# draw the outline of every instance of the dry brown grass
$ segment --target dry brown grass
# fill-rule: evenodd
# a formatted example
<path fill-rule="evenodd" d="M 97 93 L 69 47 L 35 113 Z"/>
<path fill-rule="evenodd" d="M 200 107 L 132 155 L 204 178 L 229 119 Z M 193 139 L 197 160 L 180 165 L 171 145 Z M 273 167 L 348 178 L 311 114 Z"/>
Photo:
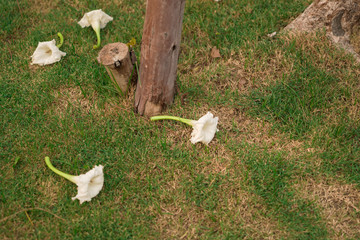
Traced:
<path fill-rule="evenodd" d="M 157 205 L 151 205 L 144 209 L 137 198 L 127 206 L 131 211 L 155 217 L 155 224 L 149 227 L 160 233 L 162 239 L 199 239 L 208 237 L 209 231 L 201 231 L 200 226 L 208 227 L 219 236 L 223 233 L 244 231 L 247 239 L 289 239 L 289 231 L 267 212 L 273 210 L 257 195 L 249 191 L 244 178 L 241 159 L 237 160 L 235 151 L 230 149 L 231 142 L 238 143 L 244 142 L 270 152 L 286 152 L 286 158 L 292 159 L 304 156 L 304 151 L 315 154 L 320 149 L 306 148 L 311 140 L 292 140 L 288 135 L 273 129 L 273 125 L 262 119 L 249 116 L 242 107 L 238 107 L 231 99 L 228 104 L 211 106 L 200 96 L 196 101 L 201 107 L 189 107 L 181 91 L 175 100 L 176 106 L 169 108 L 164 114 L 175 115 L 187 118 L 199 118 L 208 111 L 219 117 L 219 132 L 207 148 L 201 144 L 196 145 L 198 163 L 193 164 L 195 173 L 199 175 L 214 176 L 224 179 L 216 190 L 214 199 L 220 200 L 214 209 L 208 210 L 190 200 L 186 193 L 195 184 L 189 184 L 190 188 L 184 187 L 184 182 L 191 181 L 192 174 L 185 168 L 177 169 L 175 164 L 168 164 L 166 159 L 159 153 L 144 167 L 134 165 L 135 169 L 124 174 L 128 180 L 147 183 L 147 178 L 164 174 L 165 183 L 160 185 L 160 195 L 154 195 Z M 179 64 L 179 76 L 181 80 L 201 82 L 205 93 L 210 95 L 227 91 L 237 91 L 246 94 L 256 88 L 269 86 L 285 75 L 294 72 L 294 57 L 290 57 L 286 51 L 288 45 L 295 40 L 295 47 L 307 54 L 319 68 L 329 71 L 339 68 L 359 73 L 357 69 L 351 69 L 351 61 L 344 61 L 325 36 L 320 36 L 321 43 L 313 40 L 314 34 L 297 36 L 277 36 L 285 41 L 284 49 L 275 45 L 276 50 L 265 53 L 253 43 L 247 43 L 248 48 L 232 52 L 228 58 L 212 59 L 210 53 L 213 46 L 195 48 L 185 44 L 181 45 L 189 59 Z M 343 183 L 309 180 L 303 180 L 294 186 L 299 192 L 299 199 L 305 198 L 315 202 L 317 206 L 321 206 L 323 217 L 329 229 L 333 229 L 332 238 L 339 239 L 359 236 L 359 205 L 360 197 L 355 186 Z M 90 88 L 90 92 L 85 96 L 78 86 L 66 86 L 52 92 L 54 101 L 48 110 L 60 117 L 71 117 L 71 111 L 78 111 L 85 115 L 91 113 L 103 118 L 109 118 L 123 114 L 129 116 L 133 109 L 135 86 L 131 87 L 127 97 L 108 97 L 99 107 L 101 95 Z M 167 142 L 171 148 L 177 148 L 183 151 L 190 150 L 194 147 L 189 140 L 192 128 L 181 123 L 164 124 L 159 122 L 156 127 L 165 128 Z M 41 200 L 44 205 L 51 206 L 58 204 L 58 197 L 61 193 L 62 179 L 54 175 L 43 179 L 38 179 L 35 188 L 42 196 Z M 122 196 L 136 194 L 136 192 L 125 193 L 123 189 L 107 190 L 101 194 L 113 195 L 114 198 L 101 203 L 110 208 L 125 202 Z M 50 2 L 31 0 L 32 10 L 40 14 L 45 14 L 55 9 L 60 2 L 58 0 Z M 194 41 L 211 43 L 208 33 L 196 21 L 195 26 L 184 26 L 184 31 L 197 31 L 188 33 L 198 36 Z M 99 5 L 105 10 L 115 6 L 130 14 L 139 11 L 130 4 L 125 4 L 121 1 L 101 1 Z M 32 235 L 33 231 L 30 223 L 24 224 L 24 220 L 13 219 L 10 225 L 14 227 L 12 236 L 16 236 L 16 231 Z M 359 117 L 358 95 L 353 95 L 345 107 L 349 107 L 351 118 L 355 120 Z M 83 12 L 87 9 L 88 3 L 66 0 L 65 4 Z M 81 214 L 86 212 L 84 208 L 69 220 L 77 224 L 82 224 L 84 218 Z M 15 170 L 7 163 L 1 170 L 10 169 L 5 179 L 15 179 Z M 303 159 L 315 167 L 321 165 L 321 159 L 312 157 Z M 127 216 L 122 209 L 117 212 L 116 218 L 121 220 Z M 69 146 L 75 145 L 74 138 L 63 140 Z M 37 74 L 44 68 L 30 67 L 30 71 Z M 73 23 L 83 17 L 79 15 L 66 20 Z M 41 77 L 31 78 L 36 85 L 42 81 Z M 136 156 L 143 161 L 147 156 L 143 152 Z M 82 48 L 76 48 L 75 53 L 79 55 L 84 53 Z M 200 3 L 214 4 L 212 0 L 200 0 Z M 245 11 L 252 12 L 252 6 L 248 4 Z M 329 57 L 329 50 L 336 52 L 334 57 Z M 215 183 L 213 178 L 208 184 L 210 189 Z M 339 79 L 345 79 L 343 73 L 338 72 Z M 151 195 L 151 191 L 145 192 L 144 196 Z M 328 122 L 335 116 L 329 116 Z M 42 152 L 51 152 L 45 148 Z M 158 166 L 162 167 L 165 171 L 159 170 Z M 184 85 L 195 86 L 185 82 Z M 18 148 L 25 151 L 27 147 Z M 139 120 L 147 119 L 139 116 Z"/>
<path fill-rule="evenodd" d="M 286 230 L 280 227 L 275 219 L 266 216 L 266 207 L 256 195 L 248 192 L 242 188 L 241 184 L 243 176 L 234 170 L 233 163 L 235 157 L 233 152 L 222 143 L 227 140 L 216 135 L 214 139 L 210 144 L 211 151 L 206 151 L 202 144 L 194 145 L 198 150 L 198 158 L 203 160 L 196 165 L 196 171 L 207 176 L 224 176 L 232 180 L 222 185 L 219 191 L 222 195 L 217 198 L 227 200 L 220 201 L 213 213 L 193 204 L 189 204 L 184 192 L 178 190 L 182 188 L 182 180 L 190 178 L 185 171 L 175 171 L 172 181 L 168 181 L 166 185 L 162 186 L 164 194 L 160 203 L 161 213 L 157 212 L 155 205 L 147 210 L 156 215 L 156 231 L 161 233 L 162 238 L 189 239 L 200 239 L 204 237 L 203 233 L 198 226 L 205 226 L 219 232 L 234 231 L 241 229 L 247 235 L 246 239 L 276 239 L 287 236 Z M 284 135 L 269 135 L 271 125 L 259 119 L 252 119 L 239 109 L 221 106 L 211 109 L 212 113 L 220 118 L 218 126 L 219 130 L 226 133 L 225 138 L 231 138 L 231 141 L 240 142 L 244 140 L 250 143 L 272 146 L 274 151 L 279 150 L 287 151 L 291 154 L 297 154 L 296 151 L 302 147 L 302 143 L 290 140 L 284 141 Z M 189 140 L 192 128 L 177 122 L 170 125 L 157 122 L 157 126 L 165 128 L 167 141 L 173 147 L 179 147 L 190 150 L 193 146 Z M 196 118 L 208 111 L 209 107 L 205 104 L 189 116 L 179 115 L 186 118 Z M 211 221 L 211 217 L 215 212 L 228 214 L 216 218 L 221 219 L 217 222 Z M 166 159 L 158 158 L 156 163 L 165 167 Z M 234 229 L 221 229 L 219 221 L 226 226 L 234 226 Z M 241 133 L 233 132 L 233 124 L 239 129 Z M 165 114 L 176 115 L 171 108 Z"/>
<path fill-rule="evenodd" d="M 252 118 L 241 108 L 234 108 L 234 102 L 229 102 L 228 106 L 215 106 L 210 109 L 209 105 L 204 101 L 199 108 L 190 113 L 186 108 L 186 102 L 182 98 L 182 92 L 175 98 L 176 112 L 170 107 L 165 114 L 174 115 L 187 118 L 196 118 L 209 111 L 219 118 L 218 129 L 224 133 L 222 138 L 217 134 L 210 144 L 212 150 L 208 152 L 203 151 L 204 147 L 200 144 L 195 146 L 199 151 L 199 158 L 206 159 L 196 167 L 199 172 L 207 175 L 212 174 L 225 175 L 236 182 L 241 182 L 242 177 L 235 173 L 233 164 L 234 154 L 223 145 L 229 141 L 240 142 L 246 142 L 274 152 L 284 152 L 286 158 L 293 159 L 301 158 L 298 167 L 319 167 L 322 163 L 320 158 L 316 157 L 322 150 L 311 146 L 311 136 L 306 140 L 291 140 L 288 135 L 280 132 L 273 128 L 272 124 L 261 119 Z M 210 47 L 208 52 L 204 49 L 200 49 L 200 53 L 194 55 L 198 56 L 197 66 L 188 66 L 183 63 L 179 67 L 184 79 L 191 75 L 191 78 L 205 82 L 203 89 L 207 95 L 215 91 L 223 91 L 228 90 L 241 92 L 245 94 L 255 88 L 268 86 L 281 79 L 283 74 L 289 74 L 294 71 L 291 57 L 280 49 L 275 50 L 273 56 L 264 58 L 254 51 L 249 55 L 255 60 L 245 67 L 249 52 L 241 51 L 234 53 L 227 59 L 210 59 Z M 294 187 L 302 189 L 298 197 L 313 201 L 322 208 L 323 218 L 327 223 L 328 228 L 334 231 L 332 238 L 339 239 L 346 237 L 357 237 L 359 233 L 356 227 L 359 223 L 359 218 L 354 216 L 356 210 L 359 206 L 358 194 L 355 187 L 351 185 L 333 183 L 323 184 L 315 184 L 304 181 Z M 232 224 L 242 227 L 251 239 L 276 239 L 288 237 L 286 230 L 280 228 L 273 219 L 264 216 L 260 212 L 266 212 L 266 208 L 257 197 L 237 186 L 225 185 L 223 191 L 227 194 L 227 204 L 219 203 L 218 212 L 229 212 L 234 216 Z M 212 225 L 209 219 L 211 214 L 194 205 L 185 205 L 185 197 L 179 194 L 179 181 L 173 180 L 165 190 L 176 196 L 177 202 L 164 202 L 160 204 L 163 214 L 157 214 L 158 231 L 167 236 L 174 238 L 194 239 L 203 237 L 200 232 L 196 230 L 198 225 L 204 222 L 211 228 L 220 230 L 216 224 Z M 294 41 L 296 48 L 301 50 L 312 59 L 314 64 L 321 69 L 332 72 L 345 84 L 349 84 L 346 79 L 347 74 L 357 74 L 358 70 L 354 69 L 351 60 L 344 60 L 342 53 L 338 51 L 324 35 L 304 34 L 297 36 L 281 36 L 287 45 Z M 192 129 L 186 126 L 171 126 L 165 128 L 167 140 L 173 146 L 180 146 L 185 149 L 191 149 L 192 145 L 189 140 Z M 356 100 L 358 95 L 354 95 L 349 102 L 345 102 L 342 106 L 350 109 L 350 114 L 354 120 L 359 112 Z M 333 122 L 340 117 L 329 114 L 326 121 Z M 231 216 L 223 216 L 220 221 L 228 222 Z M 348 72 L 335 71 L 339 68 L 347 69 Z M 329 58 L 329 51 L 334 51 L 334 56 Z M 342 208 L 341 204 L 347 205 Z M 309 135 L 318 134 L 314 132 Z"/>
<path fill-rule="evenodd" d="M 50 108 L 55 114 L 61 117 L 65 116 L 66 111 L 71 110 L 77 110 L 86 115 L 90 113 L 99 115 L 108 116 L 114 116 L 122 113 L 123 112 L 129 113 L 129 112 L 133 111 L 133 98 L 135 90 L 134 86 L 130 87 L 128 94 L 124 97 L 119 96 L 116 98 L 109 98 L 104 104 L 104 106 L 100 107 L 96 104 L 98 101 L 99 96 L 98 96 L 97 92 L 88 92 L 88 96 L 84 96 L 82 92 L 80 87 L 76 86 L 74 87 L 67 87 L 59 89 L 53 92 L 54 100 L 52 108 Z"/>
<path fill-rule="evenodd" d="M 236 91 L 236 90 L 242 93 L 246 93 L 250 90 L 261 86 L 267 86 L 273 83 L 283 75 L 292 71 L 293 65 L 291 61 L 284 57 L 284 53 L 280 50 L 276 50 L 273 56 L 261 56 L 260 52 L 246 52 L 240 49 L 238 52 L 232 52 L 230 58 L 214 59 L 210 57 L 211 46 L 208 50 L 203 49 L 193 55 L 197 58 L 197 65 L 192 65 L 185 62 L 179 65 L 179 70 L 185 75 L 180 77 L 185 78 L 191 77 L 207 83 L 204 86 L 206 92 L 210 92 L 215 89 L 221 91 L 229 90 Z"/>
<path fill-rule="evenodd" d="M 179 191 L 179 184 L 175 179 L 165 186 L 166 195 L 170 196 L 177 201 L 165 201 L 159 204 L 162 212 L 157 214 L 156 227 L 156 231 L 161 233 L 161 238 L 165 239 L 169 238 L 173 239 L 203 239 L 205 232 L 201 230 L 200 225 L 204 228 L 210 228 L 220 234 L 225 234 L 227 231 L 239 233 L 241 229 L 246 236 L 244 239 L 276 239 L 287 236 L 286 232 L 278 226 L 276 220 L 264 216 L 266 209 L 257 196 L 249 193 L 241 189 L 240 183 L 240 179 L 233 179 L 232 184 L 227 184 L 221 187 L 220 191 L 222 194 L 219 198 L 220 200 L 215 210 L 209 211 L 194 204 L 189 204 L 184 193 Z M 222 229 L 221 223 L 227 226 L 232 226 L 232 229 Z M 217 221 L 211 220 L 215 214 Z"/>
<path fill-rule="evenodd" d="M 322 210 L 322 217 L 326 222 L 327 227 L 332 230 L 331 235 L 331 239 L 358 239 L 360 236 L 360 214 L 359 216 L 360 208 L 360 193 L 356 186 L 352 184 L 340 183 L 334 180 L 320 180 L 308 179 L 300 182 L 294 186 L 298 191 L 299 196 L 303 197 L 315 202 Z"/>
<path fill-rule="evenodd" d="M 305 55 L 317 68 L 329 71 L 333 74 L 344 74 L 336 70 L 340 69 L 344 69 L 353 70 L 354 63 L 353 59 L 344 57 L 347 53 L 341 50 L 332 43 L 327 37 L 324 33 L 319 32 L 315 33 L 295 33 L 287 35 L 281 35 L 281 39 L 285 41 L 285 48 L 291 43 L 295 43 L 295 47 L 303 52 Z"/>
<path fill-rule="evenodd" d="M 2 164 L 1 168 L 0 166 L 1 173 L 6 173 L 3 175 L 2 176 L 4 180 L 10 180 L 15 178 L 15 171 L 13 166 L 9 163 L 5 164 Z"/>
<path fill-rule="evenodd" d="M 219 117 L 219 130 L 227 134 L 221 139 L 217 134 L 210 144 L 211 151 L 205 151 L 202 144 L 194 145 L 198 150 L 198 159 L 204 159 L 197 164 L 196 171 L 207 176 L 211 175 L 224 176 L 232 180 L 228 183 L 221 185 L 221 192 L 226 195 L 218 197 L 227 201 L 221 202 L 215 211 L 230 213 L 221 217 L 219 221 L 223 222 L 227 225 L 239 226 L 245 233 L 248 239 L 277 239 L 288 236 L 286 230 L 278 226 L 278 221 L 266 216 L 266 207 L 257 196 L 244 190 L 240 184 L 243 178 L 239 172 L 234 170 L 234 153 L 222 143 L 229 141 L 240 142 L 244 141 L 259 146 L 266 147 L 271 151 L 282 151 L 287 152 L 289 158 L 302 154 L 304 142 L 287 139 L 286 135 L 276 132 L 276 134 L 271 133 L 272 125 L 259 119 L 254 119 L 250 117 L 242 110 L 229 107 L 219 107 L 211 109 L 212 114 Z M 160 205 L 162 213 L 157 213 L 157 231 L 161 233 L 164 238 L 169 237 L 179 239 L 198 239 L 204 237 L 198 227 L 203 224 L 211 224 L 206 227 L 223 231 L 220 227 L 218 222 L 214 224 L 210 219 L 212 213 L 194 204 L 189 205 L 183 192 L 179 191 L 181 187 L 181 179 L 188 178 L 179 172 L 174 177 L 164 188 L 165 195 L 164 199 L 170 196 L 177 201 L 163 201 Z M 190 141 L 191 127 L 175 123 L 168 127 L 159 122 L 158 125 L 165 128 L 167 141 L 173 147 L 180 146 L 185 149 L 189 149 L 193 147 Z M 205 114 L 209 109 L 208 105 L 203 105 L 193 115 L 199 117 L 200 113 Z M 170 113 L 165 113 L 172 115 L 172 109 L 168 109 Z M 192 117 L 182 115 L 181 117 L 190 118 Z M 235 127 L 240 131 L 234 131 Z M 314 151 L 312 148 L 307 151 Z"/>
<path fill-rule="evenodd" d="M 354 48 L 355 51 L 360 54 L 360 27 L 358 26 L 356 26 L 353 31 L 352 35 L 350 39 L 351 44 Z"/>
<path fill-rule="evenodd" d="M 80 109 L 81 113 L 88 114 L 93 108 L 95 111 L 99 111 L 94 101 L 96 97 L 95 92 L 92 98 L 92 99 L 83 95 L 81 90 L 80 87 L 75 86 L 77 87 L 70 87 L 58 89 L 53 93 L 54 99 L 55 97 L 53 110 L 55 114 L 56 114 L 60 117 L 64 117 L 65 115 L 64 113 L 71 107 L 75 109 Z"/>
<path fill-rule="evenodd" d="M 317 168 L 321 165 L 321 160 L 315 155 L 322 150 L 311 146 L 311 137 L 307 140 L 294 140 L 274 129 L 270 123 L 263 120 L 250 117 L 240 108 L 234 108 L 231 103 L 227 106 L 217 106 L 210 109 L 208 104 L 204 103 L 196 112 L 190 113 L 180 107 L 180 113 L 190 114 L 201 117 L 197 114 L 204 114 L 210 110 L 215 116 L 219 116 L 219 130 L 226 133 L 220 140 L 218 135 L 210 144 L 212 149 L 217 149 L 205 154 L 201 152 L 204 146 L 196 145 L 199 150 L 199 157 L 207 159 L 206 163 L 201 163 L 197 166 L 201 173 L 226 175 L 241 182 L 241 176 L 236 176 L 230 164 L 234 158 L 233 154 L 221 144 L 230 139 L 235 142 L 243 141 L 265 148 L 269 151 L 279 151 L 287 153 L 287 158 L 298 158 L 306 155 L 303 164 Z M 206 82 L 203 89 L 210 94 L 215 89 L 220 91 L 229 90 L 238 90 L 244 93 L 260 86 L 268 86 L 281 78 L 282 74 L 290 74 L 293 70 L 293 63 L 283 51 L 278 49 L 272 57 L 264 59 L 256 57 L 251 67 L 245 68 L 246 54 L 241 50 L 237 53 L 232 53 L 229 59 L 212 60 L 208 55 L 196 54 L 199 58 L 198 65 L 189 67 L 184 65 L 180 65 L 180 70 L 196 79 Z M 313 201 L 323 209 L 322 214 L 327 224 L 328 228 L 333 230 L 332 239 L 340 239 L 346 237 L 355 238 L 359 236 L 358 226 L 360 221 L 358 216 L 359 200 L 359 195 L 354 185 L 333 183 L 315 183 L 308 180 L 294 186 L 300 189 L 299 199 L 305 198 Z M 266 210 L 263 205 L 257 206 L 256 197 L 238 187 L 227 186 L 223 191 L 229 193 L 227 204 L 221 205 L 217 208 L 229 210 L 236 218 L 234 225 L 242 226 L 250 238 L 257 239 L 276 239 L 287 236 L 286 232 L 277 225 L 274 220 L 263 216 L 259 213 Z M 332 72 L 347 85 L 346 74 L 358 74 L 358 70 L 354 69 L 351 60 L 344 60 L 341 52 L 337 51 L 328 39 L 322 35 L 305 35 L 296 36 L 281 36 L 287 44 L 295 40 L 295 46 L 313 59 L 313 63 L 321 69 Z M 176 203 L 161 203 L 161 209 L 168 214 L 158 214 L 158 230 L 165 236 L 176 238 L 192 239 L 201 238 L 195 227 L 202 222 L 209 222 L 209 213 L 196 206 L 188 206 L 184 208 L 184 197 L 177 196 L 180 200 Z M 171 126 L 166 129 L 167 135 L 167 142 L 187 148 L 191 148 L 190 138 L 191 128 L 187 127 L 176 127 L 176 132 Z M 359 112 L 359 107 L 356 101 L 358 95 L 354 95 L 351 100 L 342 105 L 350 109 L 350 116 L 355 120 Z M 178 182 L 174 181 L 169 183 L 174 190 L 169 189 L 173 194 L 177 194 Z M 166 114 L 175 115 L 179 114 L 179 109 L 175 112 L 170 108 Z M 183 104 L 180 94 L 175 101 L 178 106 Z M 339 68 L 346 69 L 350 72 L 338 72 L 333 70 Z M 328 122 L 332 122 L 338 117 L 329 115 Z M 334 52 L 334 57 L 329 58 L 329 49 Z M 230 216 L 224 217 L 222 221 L 227 221 Z M 181 117 L 190 118 L 192 117 L 186 116 L 180 114 Z M 217 226 L 209 226 L 215 230 Z M 210 74 L 217 72 L 215 76 Z M 236 193 L 232 197 L 230 193 Z M 257 53 L 253 53 L 255 57 Z"/>
<path fill-rule="evenodd" d="M 253 118 L 247 115 L 244 110 L 225 107 L 213 110 L 220 117 L 219 124 L 219 129 L 226 132 L 226 138 L 237 143 L 244 142 L 265 148 L 270 152 L 276 152 L 280 151 L 286 153 L 288 158 L 300 155 L 304 151 L 304 147 L 308 142 L 291 139 L 286 134 L 274 129 L 272 124 L 260 118 Z"/>
<path fill-rule="evenodd" d="M 61 2 L 58 0 L 49 1 L 37 0 L 32 0 L 28 2 L 31 4 L 31 11 L 33 11 L 37 13 L 46 14 L 50 12 L 51 10 L 56 9 L 57 5 Z"/>
<path fill-rule="evenodd" d="M 59 185 L 60 179 L 61 178 L 56 176 L 55 178 L 53 177 L 49 177 L 44 181 L 40 182 L 37 186 L 37 189 L 42 195 L 41 201 L 48 206 L 52 206 L 57 204 L 58 200 L 58 196 L 62 195 L 61 194 L 61 190 Z M 45 171 L 49 171 L 48 169 Z"/>

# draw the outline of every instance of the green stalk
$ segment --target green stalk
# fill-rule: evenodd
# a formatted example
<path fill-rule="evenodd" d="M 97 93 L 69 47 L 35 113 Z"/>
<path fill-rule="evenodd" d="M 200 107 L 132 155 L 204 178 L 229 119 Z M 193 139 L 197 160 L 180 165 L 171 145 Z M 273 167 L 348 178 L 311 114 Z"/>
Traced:
<path fill-rule="evenodd" d="M 56 45 L 59 49 L 63 44 L 64 40 L 63 35 L 59 32 L 56 34 L 58 35 L 60 39 L 60 43 L 57 45 Z"/>
<path fill-rule="evenodd" d="M 67 174 L 63 172 L 62 172 L 54 167 L 50 161 L 49 157 L 45 157 L 45 161 L 47 165 L 52 171 L 61 176 L 76 184 L 76 183 L 73 178 L 75 177 L 75 176 Z"/>
<path fill-rule="evenodd" d="M 193 126 L 193 121 L 195 120 L 181 118 L 179 117 L 163 115 L 164 116 L 155 116 L 150 118 L 151 121 L 161 120 L 165 120 L 166 119 L 178 121 L 189 125 L 192 126 Z"/>
<path fill-rule="evenodd" d="M 96 33 L 97 39 L 97 45 L 95 45 L 94 44 L 93 49 L 95 49 L 99 48 L 101 43 L 100 32 L 100 28 L 96 29 L 94 29 Z"/>
<path fill-rule="evenodd" d="M 123 98 L 124 94 L 121 89 L 117 83 L 115 78 L 111 70 L 109 68 L 108 72 L 111 74 L 110 78 L 113 83 L 113 84 L 115 88 L 120 94 Z M 107 68 L 106 66 L 105 68 Z"/>

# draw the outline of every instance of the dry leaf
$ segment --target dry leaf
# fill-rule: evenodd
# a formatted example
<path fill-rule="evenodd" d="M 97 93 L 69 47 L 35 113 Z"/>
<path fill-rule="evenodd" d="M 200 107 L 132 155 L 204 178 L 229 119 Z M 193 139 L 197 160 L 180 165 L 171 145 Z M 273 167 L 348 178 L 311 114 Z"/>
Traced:
<path fill-rule="evenodd" d="M 219 50 L 215 47 L 213 47 L 211 51 L 211 57 L 214 58 L 220 58 L 221 56 Z"/>
<path fill-rule="evenodd" d="M 238 87 L 241 89 L 245 88 L 245 86 L 247 82 L 245 79 L 240 79 L 240 81 L 238 83 Z"/>

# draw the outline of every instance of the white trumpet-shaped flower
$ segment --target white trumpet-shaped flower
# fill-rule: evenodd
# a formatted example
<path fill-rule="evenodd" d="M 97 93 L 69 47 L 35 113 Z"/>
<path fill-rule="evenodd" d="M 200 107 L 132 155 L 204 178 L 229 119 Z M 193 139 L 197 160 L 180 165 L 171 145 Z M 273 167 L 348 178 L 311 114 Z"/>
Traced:
<path fill-rule="evenodd" d="M 100 33 L 100 29 L 104 28 L 107 24 L 109 22 L 113 20 L 113 18 L 112 17 L 108 15 L 100 9 L 96 10 L 94 10 L 89 12 L 85 14 L 81 20 L 78 23 L 82 28 L 91 26 L 96 33 L 97 39 L 97 45 L 94 45 L 93 49 L 100 47 L 101 42 Z"/>
<path fill-rule="evenodd" d="M 91 198 L 95 197 L 101 190 L 103 186 L 104 181 L 103 172 L 103 167 L 104 166 L 100 165 L 99 166 L 95 166 L 92 170 L 88 171 L 86 174 L 82 174 L 74 177 L 74 180 L 78 187 L 77 190 L 78 190 L 78 194 L 74 197 L 73 196 L 72 200 L 79 199 L 81 205 L 84 201 L 91 201 Z"/>
<path fill-rule="evenodd" d="M 61 57 L 66 55 L 66 53 L 59 50 L 59 47 L 55 45 L 55 41 L 54 39 L 51 41 L 43 42 L 39 42 L 39 43 L 35 51 L 31 57 L 32 61 L 31 65 L 36 64 L 43 66 L 44 65 L 52 64 L 61 60 Z"/>
<path fill-rule="evenodd" d="M 171 116 L 159 116 L 151 117 L 151 121 L 167 119 L 179 121 L 189 125 L 193 127 L 193 132 L 191 133 L 191 137 L 190 141 L 194 144 L 198 142 L 201 142 L 207 145 L 211 142 L 214 137 L 216 132 L 218 131 L 217 127 L 218 121 L 218 117 L 214 117 L 212 113 L 208 112 L 207 114 L 203 116 L 198 120 L 193 120 L 187 119 Z"/>
<path fill-rule="evenodd" d="M 78 186 L 77 191 L 78 189 L 78 193 L 72 200 L 78 199 L 81 204 L 86 201 L 90 201 L 94 197 L 100 192 L 104 184 L 103 167 L 102 165 L 96 166 L 91 170 L 84 174 L 77 176 L 70 175 L 62 172 L 55 168 L 51 163 L 49 157 L 45 157 L 45 161 L 48 167 L 57 174 L 65 178 L 74 183 Z"/>
<path fill-rule="evenodd" d="M 191 135 L 191 142 L 194 144 L 198 142 L 201 142 L 205 144 L 209 144 L 212 139 L 214 138 L 215 134 L 217 131 L 218 117 L 214 117 L 212 113 L 208 112 L 207 114 L 201 117 L 198 121 L 192 121 L 193 131 Z"/>

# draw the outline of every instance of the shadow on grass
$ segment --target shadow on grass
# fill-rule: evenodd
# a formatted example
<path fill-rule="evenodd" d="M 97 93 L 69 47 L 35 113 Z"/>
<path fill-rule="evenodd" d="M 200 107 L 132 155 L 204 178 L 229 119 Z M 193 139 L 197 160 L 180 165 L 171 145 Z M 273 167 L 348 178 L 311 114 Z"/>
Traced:
<path fill-rule="evenodd" d="M 257 148 L 246 144 L 241 144 L 241 146 L 236 145 L 236 149 L 247 149 L 242 152 L 238 152 L 237 155 L 242 160 L 243 166 L 242 172 L 245 173 L 247 185 L 251 191 L 260 196 L 268 211 L 267 214 L 278 221 L 280 225 L 287 229 L 288 234 L 293 239 L 325 239 L 328 235 L 326 227 L 321 218 L 319 209 L 312 202 L 298 197 L 295 191 L 291 188 L 292 180 L 295 178 L 298 171 L 297 166 L 289 160 L 284 158 L 282 153 L 271 154 L 266 151 L 255 149 Z"/>
<path fill-rule="evenodd" d="M 359 121 L 352 120 L 349 116 L 349 108 L 348 106 L 356 95 L 351 88 L 350 84 L 344 84 L 343 80 L 335 73 L 331 73 L 317 66 L 311 62 L 311 57 L 307 58 L 307 54 L 299 50 L 291 49 L 299 58 L 294 63 L 294 69 L 289 75 L 285 75 L 276 83 L 267 87 L 254 90 L 250 93 L 248 99 L 251 107 L 247 108 L 250 114 L 264 118 L 273 124 L 274 128 L 286 133 L 292 138 L 298 140 L 312 140 L 311 146 L 321 149 L 321 153 L 319 156 L 322 160 L 321 171 L 342 176 L 348 181 L 360 185 L 360 162 L 355 159 L 360 159 L 359 143 L 358 139 L 360 134 L 359 126 Z"/>

